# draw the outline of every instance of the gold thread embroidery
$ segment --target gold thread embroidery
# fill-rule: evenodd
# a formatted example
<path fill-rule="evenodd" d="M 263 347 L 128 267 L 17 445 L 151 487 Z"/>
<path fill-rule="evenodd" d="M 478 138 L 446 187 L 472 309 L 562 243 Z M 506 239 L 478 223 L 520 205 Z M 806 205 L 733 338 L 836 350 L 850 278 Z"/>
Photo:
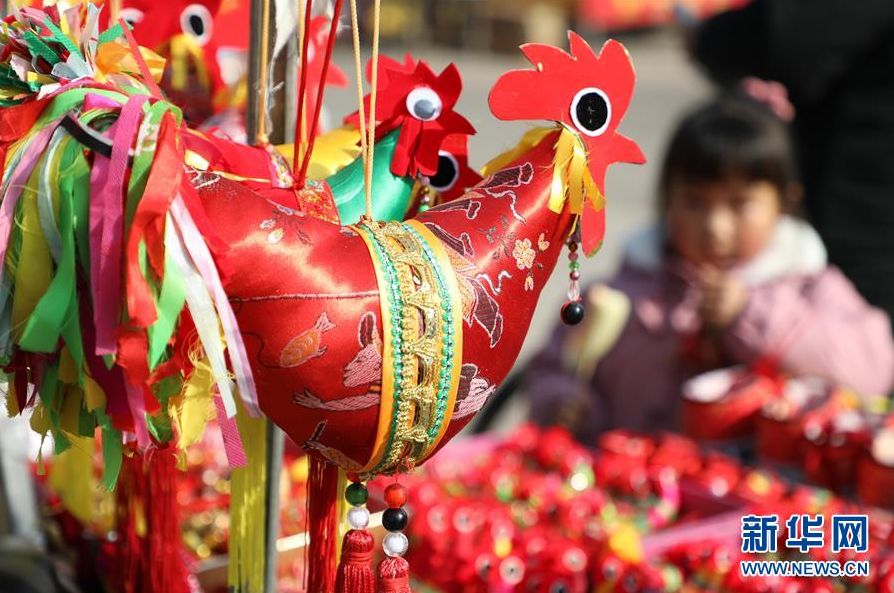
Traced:
<path fill-rule="evenodd" d="M 432 445 L 432 434 L 443 434 L 443 424 L 450 421 L 452 410 L 439 409 L 439 398 L 449 398 L 449 391 L 457 388 L 451 380 L 446 393 L 442 393 L 441 377 L 447 340 L 445 313 L 451 299 L 449 294 L 441 294 L 442 290 L 450 291 L 439 283 L 436 264 L 430 261 L 431 249 L 420 235 L 397 222 L 376 223 L 370 222 L 360 228 L 368 232 L 379 246 L 392 267 L 402 303 L 399 333 L 399 352 L 395 352 L 394 332 L 384 337 L 383 366 L 395 368 L 395 382 L 385 382 L 382 387 L 382 397 L 394 399 L 391 417 L 381 419 L 389 424 L 388 430 L 378 436 L 388 439 L 386 447 L 376 447 L 382 453 L 373 457 L 365 469 L 369 474 L 394 472 L 406 465 L 414 465 L 422 461 Z M 391 315 L 393 301 L 383 296 L 383 315 Z M 459 367 L 460 356 L 452 350 L 453 366 Z M 461 309 L 453 306 L 452 316 L 461 316 Z M 442 270 L 442 274 L 453 274 L 452 269 Z M 390 283 L 383 289 L 392 290 Z"/>

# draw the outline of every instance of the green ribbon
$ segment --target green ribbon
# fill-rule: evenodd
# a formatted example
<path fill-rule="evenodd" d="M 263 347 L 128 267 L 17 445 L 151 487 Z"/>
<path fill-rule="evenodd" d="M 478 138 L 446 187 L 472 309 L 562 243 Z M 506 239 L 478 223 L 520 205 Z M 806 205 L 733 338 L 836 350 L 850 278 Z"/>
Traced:
<path fill-rule="evenodd" d="M 83 60 L 83 55 L 77 45 L 55 25 L 48 16 L 43 23 L 50 31 L 53 35 L 52 39 L 61 44 L 69 53 L 74 55 Z"/>
<path fill-rule="evenodd" d="M 179 274 L 167 272 L 175 269 L 169 257 L 165 256 L 165 273 L 162 283 L 160 295 L 157 301 L 157 321 L 148 329 L 149 339 L 149 364 L 152 369 L 160 362 L 173 335 L 182 310 L 185 304 L 186 293 L 184 284 Z"/>
<path fill-rule="evenodd" d="M 55 443 L 55 453 L 59 454 L 70 447 L 70 442 L 61 430 L 61 424 L 58 409 L 57 395 L 59 390 L 58 375 L 58 362 L 54 362 L 47 367 L 45 371 L 42 384 L 38 393 L 44 409 L 49 418 Z"/>
<path fill-rule="evenodd" d="M 375 157 L 373 165 L 372 186 L 373 190 L 372 215 L 374 220 L 403 220 L 408 209 L 414 183 L 412 178 L 395 176 L 390 169 L 400 131 L 394 131 L 387 135 L 374 146 Z M 358 158 L 349 165 L 326 180 L 334 196 L 342 225 L 356 224 L 366 212 L 365 185 L 362 159 Z"/>
<path fill-rule="evenodd" d="M 71 140 L 63 159 L 71 158 L 71 165 L 60 179 L 61 197 L 70 196 L 74 220 L 72 227 L 74 233 L 77 259 L 81 266 L 81 271 L 85 276 L 89 275 L 88 227 L 89 221 L 89 166 L 83 155 L 81 146 L 77 141 Z M 78 372 L 80 386 L 84 385 L 84 376 L 85 356 L 79 316 L 76 286 L 72 288 L 73 308 L 62 327 L 62 335 Z"/>
<path fill-rule="evenodd" d="M 100 45 L 114 40 L 119 38 L 124 34 L 123 29 L 120 24 L 121 23 L 117 23 L 100 34 L 98 38 L 98 42 Z"/>
<path fill-rule="evenodd" d="M 97 410 L 96 414 L 102 429 L 103 476 L 102 474 L 101 483 L 106 490 L 110 491 L 114 490 L 121 469 L 123 453 L 122 434 L 116 429 L 112 425 L 110 418 L 101 411 Z"/>
<path fill-rule="evenodd" d="M 25 41 L 33 55 L 38 56 L 44 59 L 52 65 L 58 64 L 61 60 L 57 52 L 48 45 L 36 34 L 31 30 L 26 30 L 23 36 Z"/>

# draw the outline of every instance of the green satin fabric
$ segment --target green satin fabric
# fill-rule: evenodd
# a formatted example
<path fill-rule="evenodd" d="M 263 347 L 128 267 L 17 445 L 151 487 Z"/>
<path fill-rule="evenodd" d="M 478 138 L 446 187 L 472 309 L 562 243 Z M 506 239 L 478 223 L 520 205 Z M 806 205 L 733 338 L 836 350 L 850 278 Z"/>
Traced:
<path fill-rule="evenodd" d="M 412 178 L 394 176 L 390 169 L 400 130 L 395 130 L 375 144 L 372 181 L 372 217 L 376 220 L 402 220 L 409 207 L 414 182 Z M 345 168 L 328 178 L 327 182 L 334 196 L 342 225 L 356 224 L 366 212 L 365 188 L 362 159 L 359 158 Z"/>

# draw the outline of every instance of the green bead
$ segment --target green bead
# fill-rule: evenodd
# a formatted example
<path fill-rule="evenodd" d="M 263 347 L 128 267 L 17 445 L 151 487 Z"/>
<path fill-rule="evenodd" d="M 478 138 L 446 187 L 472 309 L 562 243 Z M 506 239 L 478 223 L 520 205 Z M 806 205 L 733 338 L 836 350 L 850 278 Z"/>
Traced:
<path fill-rule="evenodd" d="M 368 491 L 365 485 L 359 482 L 356 482 L 349 485 L 346 489 L 345 494 L 345 498 L 350 505 L 357 506 L 364 505 L 368 499 Z"/>
<path fill-rule="evenodd" d="M 580 263 L 577 261 L 572 261 L 569 266 L 572 271 L 576 271 L 580 269 Z"/>

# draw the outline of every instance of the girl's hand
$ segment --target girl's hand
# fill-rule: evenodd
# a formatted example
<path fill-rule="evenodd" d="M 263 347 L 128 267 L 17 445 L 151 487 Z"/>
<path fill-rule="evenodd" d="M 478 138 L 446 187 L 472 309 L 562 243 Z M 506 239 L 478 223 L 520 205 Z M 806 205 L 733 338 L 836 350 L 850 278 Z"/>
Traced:
<path fill-rule="evenodd" d="M 746 287 L 738 278 L 727 272 L 711 267 L 704 267 L 700 269 L 699 276 L 703 293 L 700 312 L 703 321 L 708 328 L 722 330 L 729 326 L 742 310 L 747 302 L 748 294 Z"/>

